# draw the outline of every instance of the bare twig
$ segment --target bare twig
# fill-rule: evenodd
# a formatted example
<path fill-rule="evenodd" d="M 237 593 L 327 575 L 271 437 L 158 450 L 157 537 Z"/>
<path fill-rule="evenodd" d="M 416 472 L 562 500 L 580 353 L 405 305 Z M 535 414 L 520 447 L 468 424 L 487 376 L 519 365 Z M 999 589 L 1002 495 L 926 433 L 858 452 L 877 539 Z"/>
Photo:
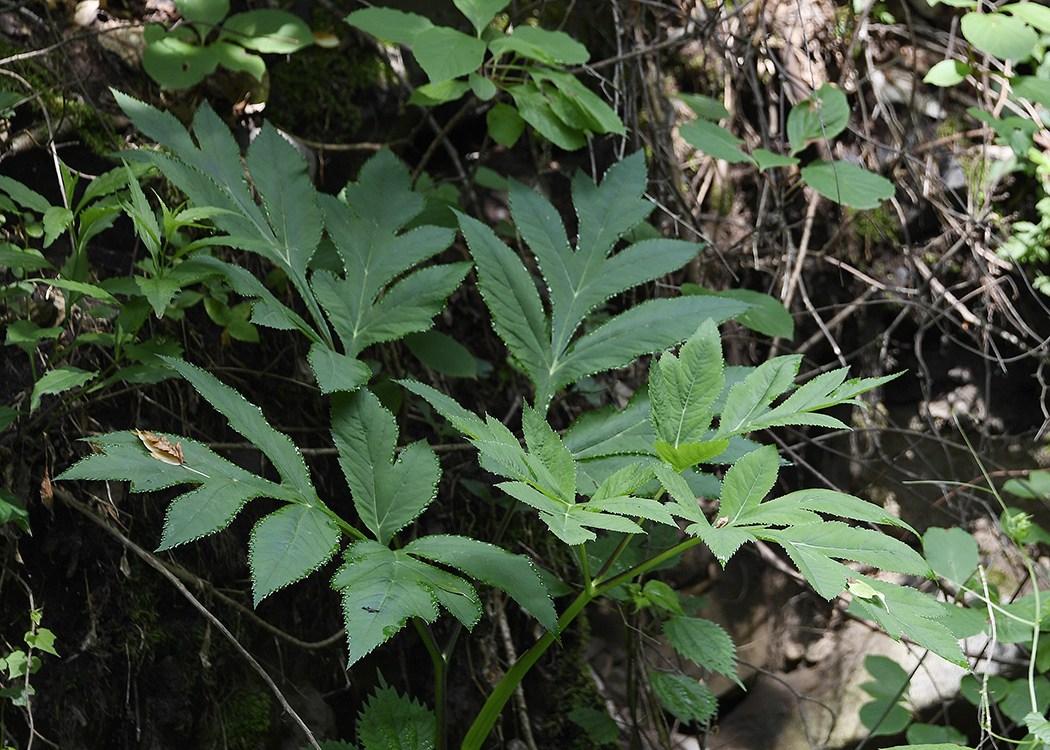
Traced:
<path fill-rule="evenodd" d="M 237 651 L 261 677 L 281 704 L 303 731 L 314 750 L 323 750 L 310 729 L 290 705 L 282 692 L 267 672 L 243 646 L 218 618 L 208 610 L 164 564 L 154 555 L 133 542 L 78 500 L 69 492 L 59 487 L 54 487 L 54 493 L 64 501 L 67 505 L 83 515 L 114 537 L 171 582 L 182 595 L 213 625 L 226 637 Z"/>

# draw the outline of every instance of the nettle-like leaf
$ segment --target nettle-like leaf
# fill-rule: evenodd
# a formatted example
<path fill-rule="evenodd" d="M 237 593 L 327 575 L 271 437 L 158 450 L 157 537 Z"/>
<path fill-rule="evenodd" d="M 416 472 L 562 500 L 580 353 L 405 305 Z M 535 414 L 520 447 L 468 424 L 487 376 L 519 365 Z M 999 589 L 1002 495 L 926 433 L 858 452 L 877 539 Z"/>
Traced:
<path fill-rule="evenodd" d="M 744 312 L 749 306 L 735 300 L 697 296 L 653 300 L 636 306 L 577 338 L 576 333 L 587 314 L 616 294 L 676 270 L 689 261 L 700 248 L 694 244 L 668 239 L 643 240 L 612 254 L 618 240 L 651 212 L 653 205 L 641 197 L 647 183 L 644 159 L 640 152 L 612 166 L 599 186 L 579 172 L 573 182 L 573 198 L 579 220 L 579 235 L 573 249 L 555 207 L 536 192 L 517 182 L 510 183 L 511 211 L 517 227 L 543 270 L 551 311 L 547 314 L 533 279 L 519 257 L 486 226 L 462 214 L 459 221 L 478 269 L 480 290 L 492 314 L 494 328 L 534 384 L 536 405 L 545 409 L 555 393 L 583 376 L 625 365 L 639 356 L 675 345 L 692 335 L 697 321 L 709 318 L 721 322 Z"/>
<path fill-rule="evenodd" d="M 663 633 L 676 651 L 701 667 L 726 676 L 743 687 L 737 675 L 735 661 L 736 649 L 731 638 L 722 627 L 715 623 L 701 618 L 678 616 L 673 616 L 664 625 Z"/>
<path fill-rule="evenodd" d="M 391 285 L 394 278 L 423 263 L 448 247 L 454 236 L 453 230 L 426 225 L 399 235 L 401 229 L 424 209 L 424 197 L 411 190 L 411 177 L 406 167 L 388 150 L 382 150 L 364 165 L 357 182 L 348 184 L 338 197 L 324 195 L 320 198 L 329 234 L 344 265 L 343 274 L 338 276 L 328 271 L 316 271 L 311 282 L 314 292 L 327 312 L 348 356 L 355 357 L 370 344 L 392 340 L 430 327 L 434 316 L 444 308 L 448 296 L 459 286 L 470 267 L 469 263 L 455 263 L 418 269 Z"/>
<path fill-rule="evenodd" d="M 357 726 L 358 737 L 363 750 L 430 750 L 437 745 L 437 722 L 435 714 L 423 705 L 406 696 L 399 695 L 393 687 L 388 686 L 380 675 L 380 685 L 367 700 L 359 715 Z"/>
<path fill-rule="evenodd" d="M 650 676 L 653 689 L 667 710 L 684 723 L 705 723 L 717 713 L 717 699 L 708 686 L 691 677 L 684 675 L 653 672 Z"/>
<path fill-rule="evenodd" d="M 419 617 L 429 622 L 436 620 L 439 604 L 469 628 L 476 624 L 482 612 L 478 595 L 470 582 L 416 558 L 422 557 L 460 570 L 475 578 L 502 588 L 554 633 L 557 629 L 556 613 L 543 585 L 528 559 L 469 538 L 446 536 L 432 536 L 419 539 L 397 551 L 370 540 L 355 543 L 345 553 L 346 562 L 335 575 L 332 582 L 333 588 L 342 593 L 348 643 L 348 667 L 399 632 L 409 617 Z"/>

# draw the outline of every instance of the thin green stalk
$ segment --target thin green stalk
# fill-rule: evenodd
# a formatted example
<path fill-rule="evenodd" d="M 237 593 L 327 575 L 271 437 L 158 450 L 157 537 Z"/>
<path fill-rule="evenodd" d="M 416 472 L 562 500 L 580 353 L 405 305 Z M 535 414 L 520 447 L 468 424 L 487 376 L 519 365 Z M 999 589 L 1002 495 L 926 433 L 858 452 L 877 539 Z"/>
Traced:
<path fill-rule="evenodd" d="M 500 681 L 482 708 L 463 741 L 462 750 L 480 750 L 506 703 L 513 694 L 517 686 L 540 657 L 555 640 L 555 636 L 547 631 L 530 649 L 518 658 Z M 562 632 L 572 621 L 598 594 L 589 584 L 586 589 L 580 593 L 558 621 L 558 633 Z"/>
<path fill-rule="evenodd" d="M 437 750 L 444 750 L 447 746 L 446 698 L 447 677 L 446 659 L 439 650 L 431 632 L 424 621 L 417 617 L 413 617 L 412 621 L 424 644 L 431 658 L 434 670 L 436 731 L 437 743 Z"/>
<path fill-rule="evenodd" d="M 555 635 L 547 631 L 530 649 L 518 658 L 493 690 L 469 730 L 462 744 L 462 750 L 479 750 L 517 686 L 540 657 L 555 640 Z M 598 580 L 606 573 L 626 544 L 619 546 L 595 580 L 590 581 L 559 619 L 557 632 L 561 633 L 590 602 L 607 591 L 651 569 L 666 560 L 702 542 L 698 537 L 685 541 L 602 583 Z"/>

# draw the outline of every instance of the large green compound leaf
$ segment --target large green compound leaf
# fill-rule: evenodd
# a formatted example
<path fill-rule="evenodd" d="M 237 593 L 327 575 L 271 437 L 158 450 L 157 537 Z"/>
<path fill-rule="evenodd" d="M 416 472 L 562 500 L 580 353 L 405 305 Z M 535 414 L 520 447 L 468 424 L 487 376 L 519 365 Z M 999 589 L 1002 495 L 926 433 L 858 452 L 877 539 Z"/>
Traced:
<path fill-rule="evenodd" d="M 90 455 L 62 473 L 56 480 L 107 480 L 130 481 L 132 493 L 147 492 L 187 483 L 200 484 L 197 488 L 175 498 L 169 506 L 159 552 L 222 530 L 230 523 L 246 502 L 257 497 L 270 497 L 293 502 L 299 497 L 294 489 L 267 481 L 219 457 L 202 444 L 180 436 L 164 435 L 174 444 L 181 444 L 185 460 L 183 465 L 165 463 L 152 458 L 138 437 L 130 432 L 120 432 L 90 438 L 90 442 L 102 448 L 104 453 Z"/>
<path fill-rule="evenodd" d="M 511 212 L 517 227 L 541 266 L 550 298 L 551 314 L 547 315 L 532 278 L 517 255 L 481 223 L 461 215 L 459 220 L 478 269 L 480 290 L 493 316 L 494 327 L 534 384 L 536 405 L 545 409 L 556 392 L 584 376 L 624 365 L 642 354 L 667 348 L 687 339 L 702 319 L 726 320 L 748 310 L 748 304 L 729 299 L 696 297 L 652 300 L 628 310 L 578 338 L 574 338 L 585 316 L 612 296 L 678 269 L 696 255 L 698 246 L 674 240 L 650 240 L 637 243 L 611 255 L 617 241 L 651 212 L 653 206 L 642 197 L 646 182 L 644 159 L 640 151 L 611 168 L 599 186 L 581 173 L 573 181 L 573 198 L 580 221 L 579 238 L 573 250 L 556 209 L 536 192 L 511 182 Z"/>
<path fill-rule="evenodd" d="M 934 573 L 922 556 L 900 541 L 870 529 L 849 526 L 842 522 L 827 521 L 793 526 L 779 530 L 755 531 L 756 535 L 781 545 L 818 594 L 829 600 L 843 591 L 851 570 L 835 560 L 842 559 L 864 563 L 884 570 L 925 577 L 933 577 Z"/>
<path fill-rule="evenodd" d="M 350 394 L 335 394 L 332 399 L 332 437 L 339 451 L 339 462 L 350 487 L 355 507 L 362 522 L 381 544 L 387 544 L 396 533 L 420 515 L 435 497 L 440 468 L 435 453 L 423 442 L 417 442 L 404 449 L 395 464 L 394 460 L 397 438 L 396 421 L 371 392 L 362 389 Z"/>
<path fill-rule="evenodd" d="M 330 560 L 338 549 L 341 532 L 331 516 L 317 507 L 299 504 L 289 504 L 263 518 L 255 524 L 250 537 L 249 561 L 252 579 L 254 602 L 256 606 L 268 595 L 307 576 Z"/>
<path fill-rule="evenodd" d="M 166 356 L 161 357 L 192 384 L 205 400 L 228 419 L 230 426 L 258 447 L 280 472 L 283 482 L 295 488 L 304 504 L 316 505 L 320 503 L 301 454 L 290 438 L 271 427 L 259 407 L 249 402 L 236 391 L 220 381 L 213 375 L 189 363 Z"/>
<path fill-rule="evenodd" d="M 415 540 L 404 547 L 406 552 L 459 570 L 466 575 L 485 584 L 500 588 L 537 619 L 542 626 L 552 633 L 558 633 L 557 615 L 547 591 L 528 557 L 511 553 L 499 547 L 466 537 L 442 535 L 432 535 Z"/>
<path fill-rule="evenodd" d="M 774 446 L 763 446 L 739 459 L 727 472 L 722 484 L 722 490 L 718 516 L 719 526 L 734 526 L 753 509 L 757 507 L 774 486 L 779 470 L 779 456 Z"/>
<path fill-rule="evenodd" d="M 215 227 L 228 234 L 229 245 L 259 253 L 282 268 L 299 291 L 315 323 L 322 331 L 314 337 L 330 340 L 323 315 L 306 283 L 307 265 L 315 250 L 321 227 L 316 201 L 316 191 L 308 179 L 306 165 L 300 154 L 271 127 L 266 127 L 248 150 L 247 160 L 267 213 L 257 205 L 249 189 L 239 148 L 227 126 L 206 103 L 201 106 L 194 117 L 193 138 L 173 116 L 114 90 L 118 103 L 142 133 L 170 150 L 171 154 L 147 150 L 124 152 L 125 160 L 151 162 L 197 206 L 221 209 L 211 217 Z"/>
<path fill-rule="evenodd" d="M 365 164 L 356 183 L 349 183 L 338 197 L 320 196 L 329 234 L 343 262 L 343 275 L 318 270 L 312 278 L 312 289 L 328 314 L 348 356 L 355 356 L 368 345 L 428 329 L 434 316 L 443 309 L 449 294 L 457 288 L 470 267 L 470 263 L 457 263 L 418 269 L 391 286 L 397 276 L 420 265 L 449 246 L 454 235 L 452 230 L 427 225 L 400 235 L 400 230 L 424 209 L 424 198 L 411 190 L 411 178 L 406 167 L 388 150 L 382 150 Z"/>
<path fill-rule="evenodd" d="M 246 501 L 259 496 L 273 497 L 291 503 L 260 520 L 253 529 L 249 556 L 255 604 L 277 590 L 310 574 L 333 556 L 338 547 L 340 532 L 330 512 L 322 505 L 312 485 L 306 465 L 292 441 L 271 427 L 260 410 L 211 374 L 180 360 L 162 356 L 210 403 L 228 419 L 231 426 L 255 444 L 271 460 L 282 476 L 282 485 L 267 482 L 224 461 L 200 445 L 187 440 L 182 465 L 153 460 L 141 445 L 134 447 L 135 436 L 127 432 L 111 438 L 106 454 L 83 461 L 62 475 L 62 479 L 89 478 L 131 479 L 133 491 L 156 489 L 190 481 L 204 483 L 200 489 L 183 495 L 169 509 L 162 545 L 165 549 L 225 528 Z"/>
<path fill-rule="evenodd" d="M 462 579 L 415 559 L 404 550 L 393 550 L 374 541 L 368 540 L 353 544 L 344 554 L 347 562 L 337 571 L 332 580 L 333 588 L 341 592 L 348 643 L 347 668 L 398 632 L 410 617 L 419 617 L 428 622 L 434 622 L 438 615 L 437 604 L 444 606 L 470 629 L 480 617 L 481 608 L 473 587 Z"/>

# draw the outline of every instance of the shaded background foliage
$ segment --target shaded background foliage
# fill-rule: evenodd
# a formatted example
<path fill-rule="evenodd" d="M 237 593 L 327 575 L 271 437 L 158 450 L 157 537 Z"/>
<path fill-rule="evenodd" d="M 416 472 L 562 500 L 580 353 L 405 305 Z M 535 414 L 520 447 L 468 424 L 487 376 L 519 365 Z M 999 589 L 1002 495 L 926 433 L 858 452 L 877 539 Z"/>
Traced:
<path fill-rule="evenodd" d="M 739 4 L 592 2 L 513 3 L 509 16 L 564 30 L 587 46 L 592 60 L 578 74 L 611 103 L 626 125 L 628 138 L 595 137 L 582 152 L 564 153 L 529 133 L 510 150 L 486 137 L 483 104 L 471 98 L 426 110 L 405 105 L 414 87 L 425 81 L 410 57 L 340 23 L 351 7 L 322 2 L 295 9 L 315 27 L 334 31 L 340 46 L 269 59 L 270 86 L 263 115 L 246 113 L 238 82 L 222 72 L 188 92 L 162 92 L 135 66 L 133 42 L 122 26 L 170 13 L 162 4 L 113 3 L 89 19 L 75 18 L 73 6 L 34 4 L 2 9 L 2 89 L 34 97 L 5 120 L 0 170 L 59 202 L 51 155 L 33 146 L 54 143 L 65 163 L 90 175 L 104 171 L 105 153 L 136 139 L 105 86 L 166 106 L 186 119 L 205 99 L 245 138 L 260 116 L 306 142 L 321 189 L 338 190 L 379 144 L 391 144 L 420 179 L 432 181 L 469 213 L 494 225 L 509 217 L 505 193 L 486 181 L 482 167 L 538 187 L 559 207 L 571 235 L 575 230 L 567 183 L 577 168 L 597 176 L 624 154 L 646 149 L 655 224 L 662 235 L 708 242 L 687 271 L 626 295 L 624 307 L 685 283 L 771 292 L 796 315 L 795 340 L 769 340 L 732 323 L 723 329 L 728 355 L 742 365 L 787 352 L 803 353 L 811 373 L 836 363 L 870 376 L 907 369 L 847 438 L 810 429 L 781 429 L 772 436 L 796 466 L 782 475 L 783 490 L 823 484 L 897 507 L 914 526 L 967 524 L 989 512 L 982 496 L 955 484 L 982 480 L 959 427 L 998 479 L 1039 466 L 1048 425 L 1047 304 L 1029 276 L 994 253 L 1012 218 L 1037 218 L 1030 175 L 1019 173 L 982 185 L 997 144 L 964 113 L 973 101 L 992 107 L 993 94 L 965 83 L 946 92 L 923 85 L 924 71 L 948 54 L 955 15 L 942 7 L 924 17 L 912 4 L 751 3 Z M 261 458 L 179 382 L 93 393 L 68 410 L 52 400 L 0 436 L 4 484 L 28 504 L 33 536 L 3 526 L 2 633 L 11 644 L 23 633 L 28 589 L 63 653 L 36 676 L 36 727 L 42 737 L 69 747 L 275 747 L 295 736 L 248 668 L 168 584 L 89 520 L 49 480 L 84 452 L 74 439 L 95 432 L 157 425 L 218 446 L 244 467 L 259 470 Z M 414 668 L 426 655 L 410 631 L 360 664 L 349 680 L 342 668 L 338 601 L 319 575 L 277 594 L 251 613 L 244 556 L 248 531 L 265 507 L 242 515 L 227 533 L 184 548 L 169 558 L 203 599 L 332 736 L 352 737 L 352 720 L 380 671 L 423 702 L 432 698 Z M 892 179 L 897 194 L 879 210 L 858 213 L 817 198 L 786 171 L 772 175 L 703 157 L 678 138 L 675 126 L 693 117 L 675 93 L 703 94 L 724 100 L 733 117 L 722 123 L 753 147 L 782 150 L 786 112 L 828 80 L 848 94 L 854 115 L 831 155 L 817 142 L 801 156 L 846 158 Z M 341 479 L 320 425 L 327 420 L 319 394 L 304 380 L 304 341 L 268 332 L 256 345 L 233 339 L 197 305 L 180 321 L 150 321 L 151 332 L 181 341 L 190 358 L 238 387 L 302 447 L 321 492 Z M 507 361 L 474 286 L 463 286 L 436 324 L 491 367 L 479 380 L 457 380 L 426 371 L 402 343 L 374 347 L 370 354 L 391 375 L 436 379 L 467 408 L 503 417 L 525 396 L 527 382 Z M 526 688 L 529 708 L 543 716 L 540 746 L 566 747 L 584 736 L 552 709 L 562 705 L 601 707 L 602 698 L 583 666 L 589 626 L 583 622 Z M 499 523 L 487 498 L 472 493 L 480 468 L 452 437 L 441 453 L 444 476 L 428 533 L 448 531 L 488 540 Z M 455 709 L 470 717 L 507 657 L 496 600 L 483 620 L 450 678 Z M 90 504 L 144 549 L 157 548 L 167 497 L 130 498 L 113 483 L 98 487 Z M 551 411 L 561 428 L 592 403 L 620 403 L 645 377 L 634 365 L 580 384 Z M 92 266 L 101 277 L 128 274 L 139 249 L 126 219 L 88 248 Z M 533 554 L 552 570 L 569 564 L 538 530 L 516 516 L 507 530 L 512 549 Z M 7 346 L 0 385 L 2 404 L 20 405 L 33 387 L 25 354 Z M 680 588 L 716 587 L 703 560 Z M 506 611 L 506 628 L 527 643 L 527 622 L 520 612 Z M 416 440 L 433 427 L 412 410 L 402 426 Z M 810 602 L 817 625 L 832 619 L 832 607 Z M 26 736 L 22 717 L 8 709 L 13 735 Z M 101 354 L 84 349 L 72 355 L 90 368 Z M 626 611 L 611 618 L 642 628 L 641 616 Z M 626 669 L 642 671 L 640 643 Z M 462 260 L 465 250 L 453 246 L 441 260 Z M 644 695 L 635 706 L 639 727 L 647 711 Z M 436 14 L 435 23 L 459 24 L 455 14 Z M 46 254 L 57 262 L 66 249 L 57 242 Z M 437 634 L 447 636 L 454 624 L 440 620 Z M 271 269 L 251 259 L 260 278 Z"/>

